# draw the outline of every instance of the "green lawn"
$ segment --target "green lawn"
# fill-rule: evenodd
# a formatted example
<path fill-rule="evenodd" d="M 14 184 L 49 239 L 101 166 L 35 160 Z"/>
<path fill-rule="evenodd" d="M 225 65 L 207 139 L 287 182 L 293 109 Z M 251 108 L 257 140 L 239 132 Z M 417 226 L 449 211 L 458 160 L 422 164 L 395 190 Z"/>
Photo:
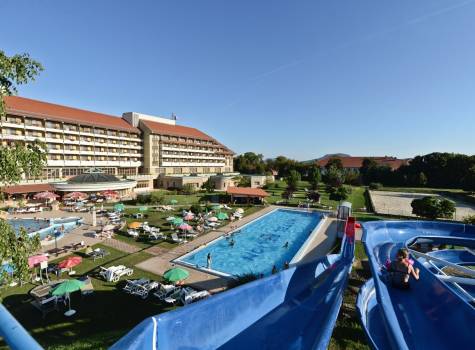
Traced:
<path fill-rule="evenodd" d="M 352 203 L 353 210 L 357 211 L 362 208 L 366 207 L 364 194 L 365 188 L 361 186 L 351 186 L 352 191 L 347 200 Z M 271 204 L 275 204 L 275 203 L 283 200 L 282 195 L 285 191 L 286 183 L 282 181 L 277 181 L 266 190 L 270 195 L 266 200 Z M 294 194 L 294 197 L 288 203 L 289 205 L 296 206 L 301 202 L 303 203 L 306 199 L 306 195 L 305 188 L 310 189 L 310 184 L 306 181 L 300 181 L 298 185 L 297 190 Z M 320 204 L 326 207 L 330 207 L 331 209 L 335 209 L 339 205 L 339 201 L 330 200 L 329 195 L 325 190 L 325 185 L 320 183 L 318 190 L 321 196 L 320 199 Z"/>
<path fill-rule="evenodd" d="M 155 297 L 151 296 L 146 300 L 121 292 L 121 288 L 124 284 L 123 278 L 118 284 L 106 282 L 95 276 L 99 265 L 106 266 L 122 264 L 130 267 L 150 257 L 148 253 L 140 252 L 129 255 L 106 246 L 96 245 L 112 253 L 106 257 L 95 262 L 89 258 L 83 258 L 83 262 L 75 269 L 79 275 L 90 275 L 95 291 L 93 295 L 81 297 L 80 293 L 73 293 L 71 300 L 72 307 L 79 312 L 71 318 L 66 318 L 60 313 L 55 312 L 48 314 L 43 321 L 40 313 L 29 304 L 30 298 L 26 293 L 34 287 L 31 283 L 23 286 L 3 289 L 0 293 L 3 303 L 45 349 L 106 349 L 146 317 L 173 309 L 161 303 Z M 145 277 L 156 280 L 162 280 L 159 276 L 143 271 L 134 267 L 134 274 L 131 278 Z M 80 251 L 77 255 L 81 255 Z"/>

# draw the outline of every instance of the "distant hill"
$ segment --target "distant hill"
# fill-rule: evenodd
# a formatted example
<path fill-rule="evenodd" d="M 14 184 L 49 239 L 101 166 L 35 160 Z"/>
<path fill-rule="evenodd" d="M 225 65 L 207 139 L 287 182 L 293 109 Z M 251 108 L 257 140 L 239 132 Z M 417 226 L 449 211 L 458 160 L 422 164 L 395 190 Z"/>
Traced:
<path fill-rule="evenodd" d="M 336 157 L 349 157 L 352 155 L 341 153 L 335 153 L 333 154 L 327 154 L 319 158 L 303 161 L 301 162 L 304 163 L 313 163 L 319 160 L 327 158 Z"/>

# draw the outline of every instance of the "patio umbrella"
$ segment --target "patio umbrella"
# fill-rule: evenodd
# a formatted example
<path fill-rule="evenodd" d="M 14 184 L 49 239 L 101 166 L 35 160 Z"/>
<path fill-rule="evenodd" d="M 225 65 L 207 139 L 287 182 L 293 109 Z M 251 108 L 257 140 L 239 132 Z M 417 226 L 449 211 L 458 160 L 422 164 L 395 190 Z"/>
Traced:
<path fill-rule="evenodd" d="M 170 202 L 170 204 L 174 205 L 178 203 L 179 202 L 175 199 L 171 199 Z"/>
<path fill-rule="evenodd" d="M 188 231 L 192 230 L 192 226 L 191 226 L 188 224 L 184 223 L 180 225 L 179 224 L 178 228 L 184 231 Z"/>
<path fill-rule="evenodd" d="M 48 191 L 44 191 L 46 192 L 40 192 L 34 195 L 33 199 L 47 199 L 45 200 L 53 199 L 53 200 L 60 196 L 56 194 Z"/>
<path fill-rule="evenodd" d="M 28 264 L 30 268 L 31 268 L 39 264 L 44 261 L 47 261 L 49 257 L 43 254 L 39 254 L 41 255 L 36 255 L 28 257 Z"/>
<path fill-rule="evenodd" d="M 67 316 L 71 316 L 73 315 L 77 312 L 76 311 L 71 309 L 71 305 L 70 298 L 69 294 L 76 291 L 80 290 L 84 285 L 85 283 L 76 279 L 70 279 L 72 280 L 67 280 L 63 282 L 52 290 L 51 294 L 54 296 L 58 296 L 67 295 L 67 298 L 69 302 L 69 310 L 63 315 Z"/>
<path fill-rule="evenodd" d="M 115 191 L 111 190 L 106 190 L 101 192 L 101 195 L 105 197 L 117 197 L 118 195 L 119 194 Z"/>
<path fill-rule="evenodd" d="M 114 208 L 115 211 L 122 211 L 126 208 L 125 207 L 123 203 L 118 203 L 116 204 L 115 204 L 113 208 Z"/>
<path fill-rule="evenodd" d="M 128 228 L 132 229 L 136 229 L 142 226 L 142 223 L 138 222 L 133 222 L 129 224 L 128 223 Z"/>
<path fill-rule="evenodd" d="M 87 193 L 79 192 L 75 191 L 77 192 L 71 192 L 65 195 L 64 198 L 77 200 L 80 199 L 84 199 L 88 197 Z"/>
<path fill-rule="evenodd" d="M 227 213 L 221 212 L 217 214 L 218 221 L 219 220 L 224 220 L 229 219 L 229 217 Z"/>
<path fill-rule="evenodd" d="M 211 222 L 215 222 L 218 221 L 218 218 L 213 216 L 213 217 L 208 218 L 207 221 Z"/>
<path fill-rule="evenodd" d="M 173 268 L 169 270 L 168 270 L 164 273 L 163 277 L 167 280 L 174 283 L 180 281 L 181 281 L 189 277 L 189 272 L 183 269 L 179 268 Z"/>
<path fill-rule="evenodd" d="M 194 218 L 194 214 L 190 213 L 188 213 L 184 216 L 184 220 L 188 220 L 187 221 L 195 219 Z"/>
<path fill-rule="evenodd" d="M 71 268 L 78 265 L 82 262 L 82 258 L 78 256 L 72 256 L 58 263 L 58 267 L 66 269 L 67 268 Z"/>
<path fill-rule="evenodd" d="M 140 212 L 144 212 L 148 210 L 148 207 L 144 206 L 140 206 L 142 207 L 138 207 L 140 208 L 138 209 Z"/>
<path fill-rule="evenodd" d="M 183 223 L 183 219 L 181 218 L 175 218 L 171 223 L 175 226 L 181 225 Z"/>

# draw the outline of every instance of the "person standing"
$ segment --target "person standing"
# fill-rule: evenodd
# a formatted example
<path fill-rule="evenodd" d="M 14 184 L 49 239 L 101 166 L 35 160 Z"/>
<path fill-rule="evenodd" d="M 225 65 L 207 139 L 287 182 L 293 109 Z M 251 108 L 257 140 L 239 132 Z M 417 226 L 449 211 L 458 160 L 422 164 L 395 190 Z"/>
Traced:
<path fill-rule="evenodd" d="M 211 269 L 212 260 L 211 253 L 208 253 L 207 258 L 207 268 L 210 269 Z"/>

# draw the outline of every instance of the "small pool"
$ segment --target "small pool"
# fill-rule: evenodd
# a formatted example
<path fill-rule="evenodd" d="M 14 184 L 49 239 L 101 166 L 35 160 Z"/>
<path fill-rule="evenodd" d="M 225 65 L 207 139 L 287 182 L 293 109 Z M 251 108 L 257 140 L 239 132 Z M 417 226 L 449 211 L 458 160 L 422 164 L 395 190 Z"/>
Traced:
<path fill-rule="evenodd" d="M 28 234 L 31 236 L 38 234 L 40 235 L 40 239 L 43 240 L 49 236 L 52 236 L 55 230 L 64 228 L 64 232 L 59 238 L 60 238 L 66 233 L 77 227 L 83 223 L 83 219 L 80 217 L 65 217 L 67 218 L 38 219 L 30 218 L 12 219 L 8 220 L 9 224 L 13 227 L 16 232 L 20 231 L 21 227 L 25 228 Z"/>
<path fill-rule="evenodd" d="M 280 270 L 286 262 L 290 263 L 299 250 L 316 228 L 324 216 L 322 213 L 293 210 L 277 209 L 243 226 L 229 237 L 221 237 L 175 260 L 175 262 L 199 268 L 207 268 L 207 256 L 210 252 L 212 260 L 211 270 L 220 274 L 237 276 L 249 273 L 269 275 L 274 265 Z M 234 239 L 234 245 L 230 244 Z"/>

